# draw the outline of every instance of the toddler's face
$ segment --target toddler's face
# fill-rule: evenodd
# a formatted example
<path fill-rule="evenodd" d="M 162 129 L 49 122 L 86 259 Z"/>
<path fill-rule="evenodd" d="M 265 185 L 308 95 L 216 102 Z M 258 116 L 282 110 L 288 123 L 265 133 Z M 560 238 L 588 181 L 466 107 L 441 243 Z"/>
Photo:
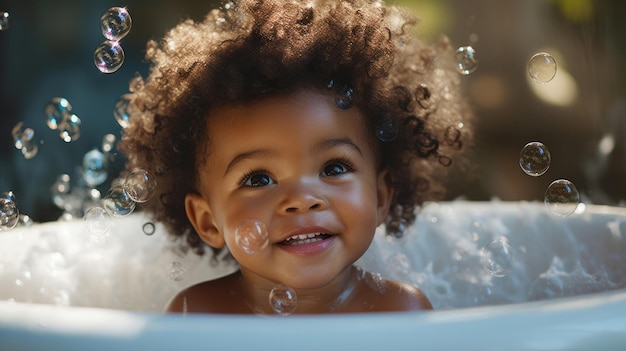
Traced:
<path fill-rule="evenodd" d="M 302 289 L 321 287 L 330 282 L 359 258 L 369 247 L 376 228 L 386 216 L 392 191 L 384 181 L 384 172 L 378 170 L 374 138 L 366 127 L 365 119 L 357 109 L 342 110 L 335 105 L 333 97 L 306 90 L 301 90 L 291 95 L 265 99 L 248 105 L 226 107 L 212 113 L 208 122 L 209 155 L 198 170 L 199 194 L 187 196 L 186 207 L 189 218 L 201 237 L 212 246 L 220 247 L 226 244 L 245 276 Z M 269 244 L 259 252 L 249 253 L 236 244 L 235 231 L 241 223 L 252 219 L 261 221 L 269 232 Z M 316 234 L 304 240 L 304 234 Z"/>

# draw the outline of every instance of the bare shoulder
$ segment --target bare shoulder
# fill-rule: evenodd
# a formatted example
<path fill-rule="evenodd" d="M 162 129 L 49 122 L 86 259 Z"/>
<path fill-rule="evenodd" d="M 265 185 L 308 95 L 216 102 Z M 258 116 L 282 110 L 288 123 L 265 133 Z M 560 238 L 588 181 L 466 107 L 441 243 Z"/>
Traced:
<path fill-rule="evenodd" d="M 213 280 L 199 283 L 191 286 L 183 290 L 171 299 L 165 308 L 165 312 L 182 313 L 248 313 L 242 302 L 239 281 L 239 272 L 227 276 Z"/>
<path fill-rule="evenodd" d="M 421 290 L 410 284 L 394 280 L 386 280 L 385 301 L 389 301 L 388 303 L 390 311 L 397 310 L 407 311 L 412 310 L 432 310 L 433 308 L 429 300 Z"/>

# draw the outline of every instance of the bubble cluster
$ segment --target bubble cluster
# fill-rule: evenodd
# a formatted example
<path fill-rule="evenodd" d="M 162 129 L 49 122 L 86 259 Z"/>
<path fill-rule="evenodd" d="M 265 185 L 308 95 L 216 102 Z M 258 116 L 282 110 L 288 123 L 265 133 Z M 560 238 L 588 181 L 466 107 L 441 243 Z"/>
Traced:
<path fill-rule="evenodd" d="M 469 75 L 477 69 L 478 65 L 478 61 L 476 57 L 476 52 L 472 46 L 464 46 L 458 48 L 455 54 L 456 63 L 456 67 L 459 73 L 465 75 Z"/>
<path fill-rule="evenodd" d="M 184 266 L 181 262 L 178 261 L 174 261 L 170 263 L 169 270 L 169 278 L 174 281 L 181 281 L 185 278 L 185 274 L 186 270 Z"/>
<path fill-rule="evenodd" d="M 112 7 L 105 11 L 101 17 L 101 28 L 103 36 L 109 40 L 119 41 L 129 33 L 132 26 L 132 19 L 126 8 L 120 7 Z"/>
<path fill-rule="evenodd" d="M 9 19 L 10 15 L 8 12 L 4 11 L 0 11 L 0 31 L 3 30 L 5 30 L 9 28 Z"/>
<path fill-rule="evenodd" d="M 94 56 L 94 63 L 99 70 L 104 73 L 113 73 L 117 71 L 122 65 L 124 61 L 125 57 L 124 51 L 120 44 L 116 41 L 107 40 L 102 43 L 95 49 Z"/>
<path fill-rule="evenodd" d="M 16 227 L 19 221 L 20 216 L 18 207 L 15 200 L 15 196 L 12 191 L 11 191 L 0 194 L 0 232 L 10 230 Z"/>
<path fill-rule="evenodd" d="M 529 142 L 521 149 L 519 160 L 519 164 L 522 170 L 527 174 L 531 176 L 541 176 L 549 169 L 551 162 L 551 155 L 547 147 L 542 142 Z"/>
<path fill-rule="evenodd" d="M 68 143 L 77 139 L 80 137 L 80 130 L 81 120 L 76 114 L 72 113 L 72 107 L 67 99 L 60 97 L 53 97 L 44 108 L 44 112 L 46 119 L 46 123 L 51 130 L 57 130 L 61 139 Z"/>
<path fill-rule="evenodd" d="M 136 206 L 136 202 L 125 192 L 121 184 L 117 183 L 112 186 L 107 193 L 104 198 L 102 202 L 105 209 L 109 214 L 115 217 L 123 217 L 131 214 L 134 210 Z"/>
<path fill-rule="evenodd" d="M 123 185 L 123 189 L 133 201 L 140 203 L 146 202 L 154 196 L 157 186 L 156 178 L 146 170 L 140 168 L 136 168 L 129 173 L 124 180 Z"/>
<path fill-rule="evenodd" d="M 25 159 L 30 159 L 37 155 L 38 149 L 38 145 L 33 139 L 35 134 L 33 129 L 23 127 L 23 122 L 18 122 L 14 127 L 11 132 L 14 141 L 14 145 L 16 149 L 20 150 Z"/>
<path fill-rule="evenodd" d="M 509 245 L 504 239 L 499 239 L 493 241 L 481 250 L 481 261 L 485 269 L 494 277 L 504 277 L 512 272 L 517 263 L 517 254 L 513 247 Z"/>
<path fill-rule="evenodd" d="M 269 303 L 272 308 L 277 314 L 282 315 L 289 315 L 293 313 L 297 307 L 297 296 L 294 290 L 286 286 L 278 285 L 271 290 L 269 296 Z"/>
<path fill-rule="evenodd" d="M 118 100 L 115 105 L 113 114 L 115 119 L 122 128 L 126 128 L 129 124 L 130 115 L 129 115 L 127 110 L 129 105 L 130 101 L 131 94 L 123 94 Z"/>
<path fill-rule="evenodd" d="M 564 179 L 559 179 L 552 182 L 547 188 L 544 197 L 544 202 L 552 214 L 565 217 L 573 213 L 576 209 L 580 201 L 580 195 L 575 185 L 571 181 Z"/>
<path fill-rule="evenodd" d="M 107 39 L 96 48 L 94 54 L 94 63 L 99 70 L 104 73 L 112 73 L 117 71 L 122 65 L 125 59 L 124 50 L 118 42 L 128 34 L 132 26 L 132 20 L 130 15 L 126 9 L 121 7 L 111 7 L 101 17 L 101 28 L 103 36 Z"/>
<path fill-rule="evenodd" d="M 557 70 L 557 64 L 555 59 L 548 53 L 544 52 L 540 52 L 535 54 L 529 59 L 528 64 L 528 72 L 532 81 L 536 82 L 541 84 L 549 82 L 555 77 Z"/>
<path fill-rule="evenodd" d="M 90 233 L 97 235 L 101 235 L 106 234 L 109 230 L 112 224 L 111 219 L 108 213 L 104 208 L 100 207 L 92 207 L 86 211 L 83 217 L 83 221 L 84 220 Z"/>
<path fill-rule="evenodd" d="M 235 242 L 237 246 L 249 254 L 255 254 L 260 252 L 268 246 L 269 242 L 269 235 L 266 226 L 262 221 L 255 219 L 249 219 L 241 222 L 235 231 Z"/>
<path fill-rule="evenodd" d="M 390 271 L 394 273 L 398 277 L 406 277 L 411 271 L 411 263 L 408 257 L 404 254 L 400 252 L 396 252 L 388 258 L 387 263 L 388 268 L 389 267 Z"/>

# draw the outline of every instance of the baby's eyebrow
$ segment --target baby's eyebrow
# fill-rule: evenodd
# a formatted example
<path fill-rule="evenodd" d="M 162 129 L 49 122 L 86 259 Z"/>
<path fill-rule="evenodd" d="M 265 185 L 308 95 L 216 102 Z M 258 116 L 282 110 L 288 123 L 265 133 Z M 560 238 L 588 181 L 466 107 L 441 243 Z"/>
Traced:
<path fill-rule="evenodd" d="M 274 151 L 267 149 L 256 149 L 258 150 L 253 150 L 241 153 L 235 156 L 229 163 L 226 168 L 224 175 L 227 175 L 234 166 L 238 163 L 244 160 L 249 159 L 256 157 L 266 157 L 275 153 Z"/>
<path fill-rule="evenodd" d="M 348 146 L 352 148 L 356 151 L 362 156 L 364 155 L 361 150 L 351 139 L 347 138 L 333 138 L 327 139 L 322 141 L 318 143 L 313 147 L 313 151 L 317 151 L 322 150 L 331 149 L 335 147 L 344 145 Z"/>

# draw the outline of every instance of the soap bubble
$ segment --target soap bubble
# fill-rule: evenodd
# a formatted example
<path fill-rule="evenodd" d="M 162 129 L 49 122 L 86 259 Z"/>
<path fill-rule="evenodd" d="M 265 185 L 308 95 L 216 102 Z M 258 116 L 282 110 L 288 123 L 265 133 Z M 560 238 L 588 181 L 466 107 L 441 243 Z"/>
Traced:
<path fill-rule="evenodd" d="M 531 78 L 534 82 L 542 84 L 551 81 L 555 77 L 557 69 L 557 65 L 556 60 L 549 54 L 544 52 L 540 52 L 535 54 L 529 59 L 528 66 L 528 72 Z"/>
<path fill-rule="evenodd" d="M 15 201 L 15 197 L 13 192 L 6 192 L 0 195 L 0 231 L 6 231 L 15 228 L 19 221 L 19 210 Z"/>
<path fill-rule="evenodd" d="M 181 262 L 177 261 L 173 261 L 170 265 L 169 270 L 169 277 L 170 279 L 178 282 L 178 281 L 182 281 L 185 277 L 185 272 L 186 270 L 184 266 Z"/>
<path fill-rule="evenodd" d="M 115 105 L 113 113 L 114 117 L 118 123 L 122 128 L 126 128 L 129 124 L 130 117 L 127 110 L 130 102 L 130 98 L 133 94 L 123 94 L 118 100 Z"/>
<path fill-rule="evenodd" d="M 456 63 L 457 63 L 457 71 L 464 75 L 468 75 L 476 70 L 478 66 L 478 62 L 476 58 L 476 54 L 474 48 L 471 46 L 464 46 L 458 48 L 455 54 Z"/>
<path fill-rule="evenodd" d="M 112 151 L 115 143 L 116 139 L 115 135 L 111 134 L 107 134 L 103 137 L 102 144 L 102 150 L 104 153 L 108 153 Z"/>
<path fill-rule="evenodd" d="M 76 114 L 72 114 L 62 121 L 58 128 L 60 138 L 67 143 L 68 143 L 77 139 L 80 137 L 80 128 L 81 120 Z"/>
<path fill-rule="evenodd" d="M 544 144 L 540 142 L 530 142 L 523 147 L 520 153 L 519 164 L 522 170 L 527 174 L 531 176 L 541 176 L 547 171 L 550 166 L 551 160 L 550 152 Z"/>
<path fill-rule="evenodd" d="M 112 7 L 105 12 L 101 17 L 101 28 L 103 36 L 110 40 L 119 41 L 129 33 L 132 25 L 132 19 L 126 8 L 118 7 Z"/>
<path fill-rule="evenodd" d="M 297 296 L 294 290 L 288 287 L 282 285 L 278 285 L 271 290 L 269 296 L 269 303 L 272 308 L 277 314 L 282 315 L 288 315 L 292 314 L 295 310 L 297 306 Z"/>
<path fill-rule="evenodd" d="M 511 273 L 517 263 L 517 255 L 513 247 L 511 247 L 504 239 L 499 239 L 493 241 L 481 250 L 481 261 L 484 267 L 492 276 L 499 277 L 503 277 Z"/>
<path fill-rule="evenodd" d="M 33 140 L 34 136 L 34 130 L 30 128 L 23 128 L 23 122 L 18 122 L 14 127 L 11 132 L 14 142 L 15 148 L 20 150 L 25 158 L 28 159 L 32 158 L 36 155 L 38 151 L 38 147 L 37 143 Z"/>
<path fill-rule="evenodd" d="M 53 202 L 58 208 L 64 209 L 71 189 L 71 183 L 70 185 L 71 177 L 67 174 L 62 174 L 57 177 L 55 182 L 51 188 L 51 193 Z"/>
<path fill-rule="evenodd" d="M 338 107 L 342 109 L 350 109 L 353 105 L 353 90 L 347 86 L 343 86 L 337 90 L 337 92 L 335 96 L 335 101 Z"/>
<path fill-rule="evenodd" d="M 9 13 L 4 11 L 0 11 L 0 31 L 3 30 L 5 30 L 9 28 L 9 19 L 10 15 Z"/>
<path fill-rule="evenodd" d="M 394 119 L 388 116 L 387 117 L 380 119 L 376 127 L 376 132 L 378 139 L 382 142 L 386 142 L 393 141 L 397 137 L 399 129 L 398 125 Z"/>
<path fill-rule="evenodd" d="M 136 206 L 136 202 L 132 200 L 130 196 L 125 192 L 121 184 L 113 184 L 103 200 L 103 205 L 106 211 L 111 215 L 115 217 L 121 217 L 126 216 L 132 213 Z"/>
<path fill-rule="evenodd" d="M 112 41 L 108 40 L 105 41 L 97 47 L 94 53 L 94 62 L 96 66 L 101 72 L 106 73 L 112 73 L 118 70 L 122 66 L 125 57 L 124 52 L 122 48 L 117 41 Z"/>
<path fill-rule="evenodd" d="M 85 212 L 83 219 L 85 222 L 90 233 L 100 235 L 107 233 L 111 226 L 111 219 L 109 215 L 105 209 L 101 207 L 92 207 Z"/>
<path fill-rule="evenodd" d="M 249 219 L 241 222 L 235 232 L 235 242 L 237 246 L 249 254 L 256 254 L 266 248 L 269 243 L 269 235 L 266 227 L 264 223 L 255 219 Z"/>
<path fill-rule="evenodd" d="M 143 224 L 142 229 L 144 234 L 149 235 L 153 235 L 155 232 L 156 228 L 153 222 L 147 222 Z"/>
<path fill-rule="evenodd" d="M 84 155 L 82 163 L 82 174 L 84 179 L 88 186 L 93 187 L 100 185 L 105 182 L 108 176 L 108 161 L 103 153 L 96 149 L 93 149 Z"/>
<path fill-rule="evenodd" d="M 19 216 L 19 220 L 18 225 L 22 226 L 23 227 L 28 227 L 35 223 L 34 222 L 30 216 L 26 214 L 20 214 Z"/>
<path fill-rule="evenodd" d="M 547 189 L 544 196 L 544 203 L 554 215 L 565 217 L 573 213 L 576 209 L 580 201 L 580 195 L 575 185 L 570 181 L 563 179 L 559 179 L 552 182 Z"/>
<path fill-rule="evenodd" d="M 46 123 L 51 130 L 57 130 L 64 120 L 68 119 L 71 114 L 72 107 L 68 100 L 64 98 L 60 97 L 53 97 L 45 107 L 44 111 L 46 118 Z"/>
<path fill-rule="evenodd" d="M 157 185 L 156 179 L 147 171 L 143 169 L 137 168 L 131 171 L 125 179 L 123 185 L 124 190 L 133 201 L 141 203 L 148 201 L 154 196 Z"/>

